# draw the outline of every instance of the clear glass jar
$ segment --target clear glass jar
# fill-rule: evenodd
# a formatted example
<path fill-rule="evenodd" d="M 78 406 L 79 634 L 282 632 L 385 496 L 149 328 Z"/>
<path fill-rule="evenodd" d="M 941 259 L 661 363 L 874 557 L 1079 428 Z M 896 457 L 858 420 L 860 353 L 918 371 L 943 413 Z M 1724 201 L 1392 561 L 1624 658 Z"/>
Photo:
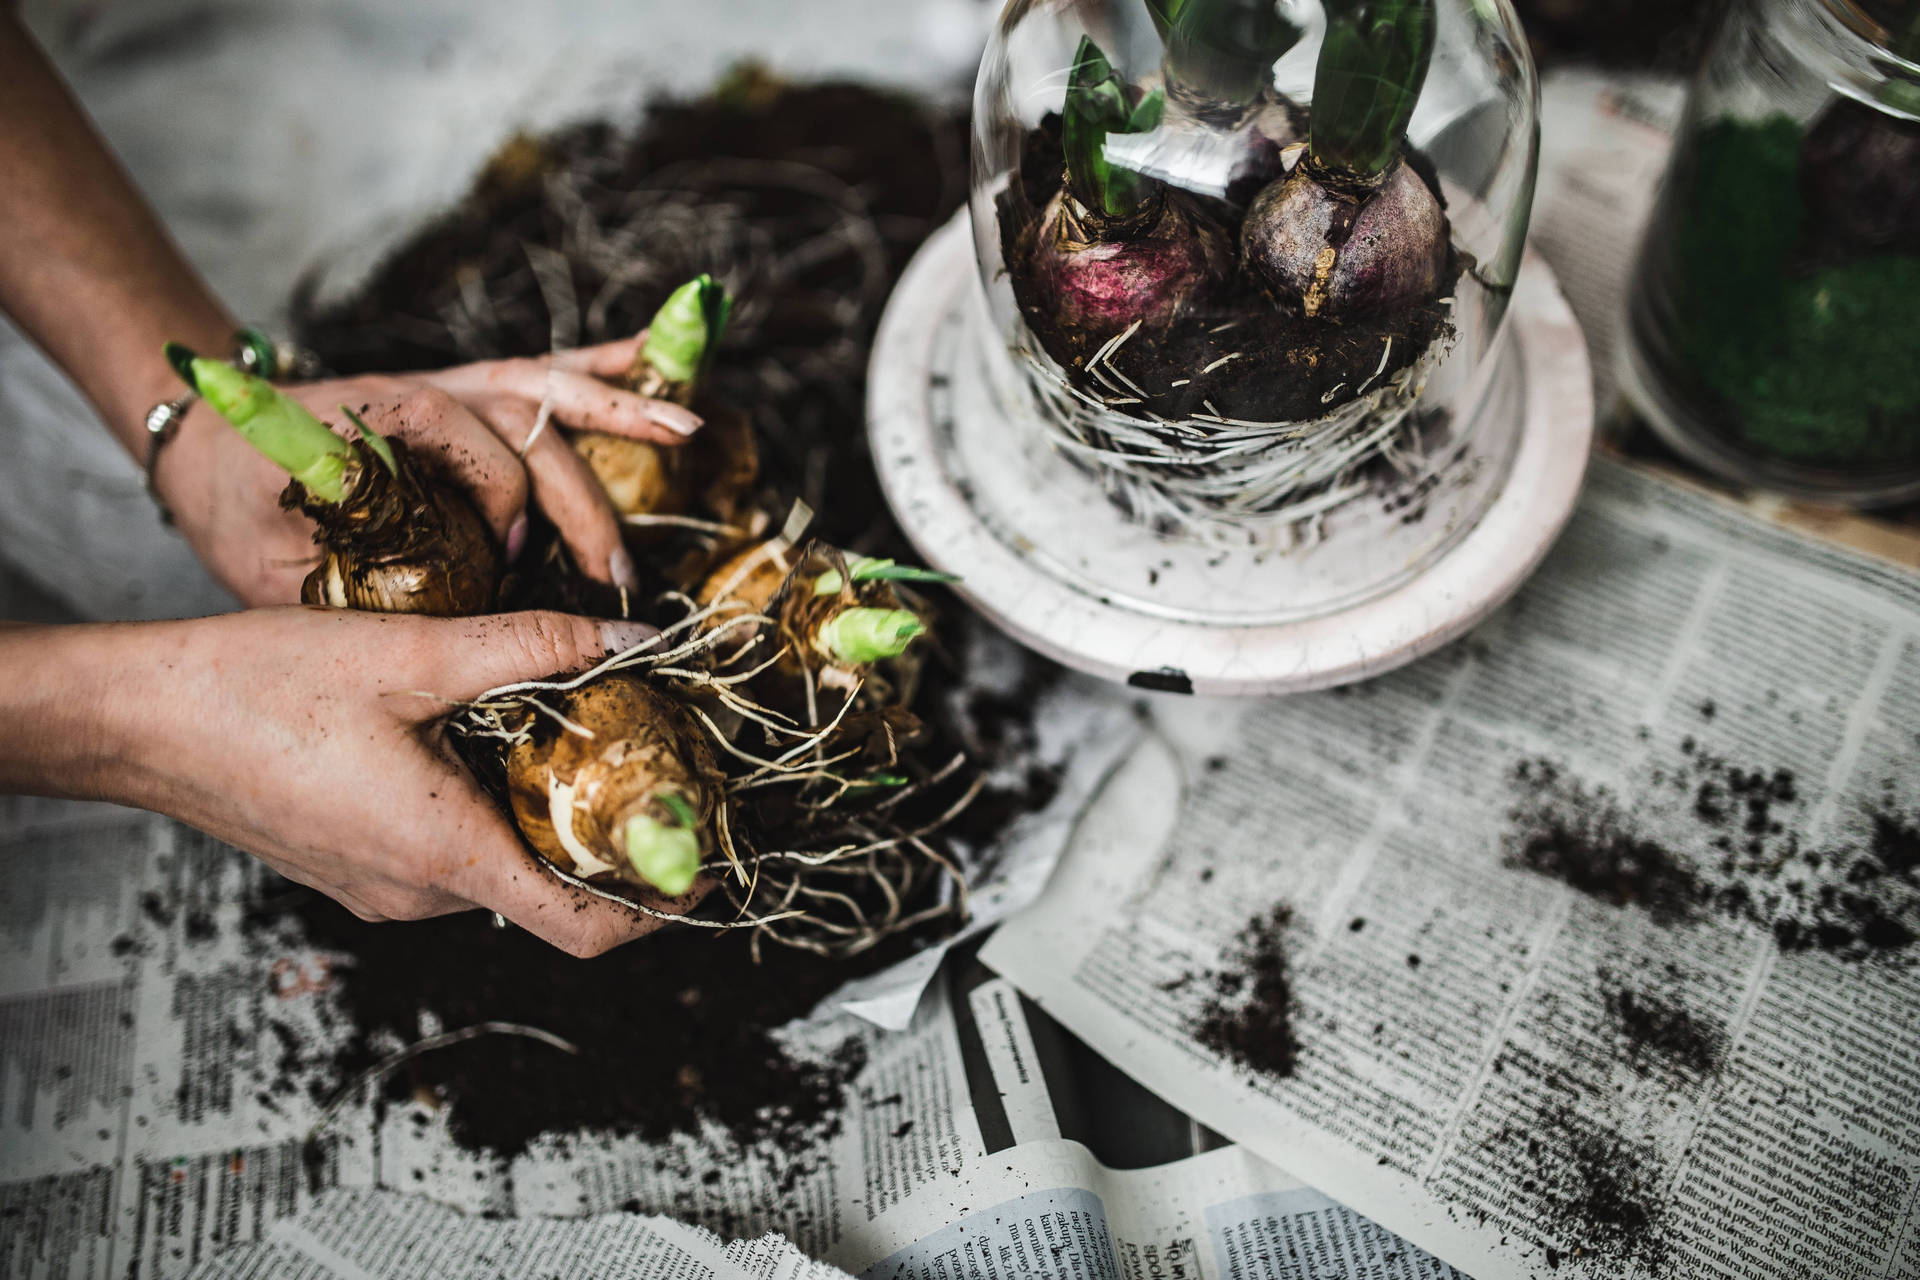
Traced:
<path fill-rule="evenodd" d="M 1640 256 L 1629 307 L 1622 379 L 1630 399 L 1675 450 L 1724 478 L 1816 500 L 1879 506 L 1920 496 L 1920 68 L 1914 60 L 1920 29 L 1893 32 L 1848 0 L 1737 0 L 1723 21 L 1696 82 Z"/>
<path fill-rule="evenodd" d="M 1323 57 L 1328 12 L 1312 0 L 1010 0 L 983 60 L 975 95 L 971 218 L 986 313 L 980 362 L 1005 427 L 1000 447 L 1020 474 L 995 513 L 1013 539 L 1049 554 L 1084 591 L 1167 615 L 1235 622 L 1319 614 L 1376 594 L 1412 576 L 1472 529 L 1499 490 L 1520 432 L 1502 322 L 1523 251 L 1537 160 L 1537 83 L 1509 0 L 1368 0 L 1334 9 L 1347 23 L 1421 21 L 1423 83 L 1393 109 L 1404 112 L 1369 180 L 1329 201 L 1300 178 L 1338 148 L 1335 105 L 1385 79 Z M 1227 592 L 1205 574 L 1157 574 L 1152 592 L 1135 582 L 1155 542 L 1286 558 L 1291 567 Z M 1075 153 L 1074 94 L 1104 92 L 1104 147 Z M 1129 527 L 1075 539 L 1097 522 L 1081 503 L 1084 490 L 1101 491 Z M 1337 252 L 1300 253 L 1301 226 L 1343 226 Z M 1119 200 L 1078 173 L 1090 155 L 1122 179 Z M 1394 68 L 1396 31 L 1370 52 Z"/>

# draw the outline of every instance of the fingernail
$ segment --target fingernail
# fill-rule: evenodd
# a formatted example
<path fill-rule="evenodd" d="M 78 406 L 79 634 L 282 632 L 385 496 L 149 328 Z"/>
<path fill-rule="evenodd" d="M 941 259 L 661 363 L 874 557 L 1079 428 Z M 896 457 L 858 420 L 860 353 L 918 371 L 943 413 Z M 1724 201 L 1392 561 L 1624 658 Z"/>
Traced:
<path fill-rule="evenodd" d="M 661 403 L 650 409 L 651 417 L 657 423 L 683 436 L 690 436 L 699 430 L 704 424 L 704 419 L 688 410 L 676 405 Z"/>
<path fill-rule="evenodd" d="M 522 513 L 511 524 L 506 534 L 505 545 L 506 556 L 509 561 L 517 560 L 524 547 L 528 533 L 529 523 L 526 514 Z"/>
<path fill-rule="evenodd" d="M 601 639 L 609 655 L 623 653 L 646 644 L 658 636 L 658 629 L 642 623 L 623 621 L 608 621 L 600 623 L 599 630 Z"/>
<path fill-rule="evenodd" d="M 609 574 L 614 584 L 629 591 L 639 591 L 640 583 L 631 556 L 624 547 L 619 547 L 612 552 L 609 559 Z"/>

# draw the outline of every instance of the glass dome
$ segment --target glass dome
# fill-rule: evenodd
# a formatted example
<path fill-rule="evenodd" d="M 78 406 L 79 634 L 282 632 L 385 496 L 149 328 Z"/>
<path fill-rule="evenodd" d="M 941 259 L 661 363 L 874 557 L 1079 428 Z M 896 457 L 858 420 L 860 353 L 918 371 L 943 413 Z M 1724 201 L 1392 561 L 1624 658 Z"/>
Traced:
<path fill-rule="evenodd" d="M 1502 323 L 1522 256 L 1537 157 L 1537 84 L 1509 0 L 1011 0 L 985 53 L 975 93 L 971 220 L 985 308 L 978 372 L 999 424 L 965 464 L 1002 531 L 1082 589 L 1163 616 L 1232 623 L 1311 617 L 1372 597 L 1415 574 L 1467 532 L 1498 493 L 1519 436 L 1522 400 Z"/>
<path fill-rule="evenodd" d="M 1806 500 L 1882 507 L 1920 496 L 1920 186 L 1920 16 L 1890 3 L 1859 5 L 1833 0 L 1742 0 L 1728 8 L 1695 83 L 1634 275 L 1621 368 L 1623 391 L 1661 435 L 1688 459 L 1739 484 L 1769 487 Z"/>

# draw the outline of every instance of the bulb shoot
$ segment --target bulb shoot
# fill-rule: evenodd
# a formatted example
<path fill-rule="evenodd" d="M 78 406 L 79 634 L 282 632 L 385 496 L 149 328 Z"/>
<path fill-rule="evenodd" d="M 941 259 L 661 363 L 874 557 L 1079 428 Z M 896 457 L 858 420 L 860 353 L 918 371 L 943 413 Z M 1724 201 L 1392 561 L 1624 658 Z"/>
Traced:
<path fill-rule="evenodd" d="M 850 666 L 866 665 L 900 656 L 912 641 L 927 630 L 920 618 L 909 610 L 856 607 L 839 611 L 826 620 L 816 632 L 816 645 L 837 663 Z"/>
<path fill-rule="evenodd" d="M 669 896 L 676 897 L 689 891 L 698 875 L 701 861 L 700 843 L 696 833 L 684 826 L 667 824 L 642 814 L 629 819 L 624 830 L 623 842 L 628 861 L 640 878 Z"/>
<path fill-rule="evenodd" d="M 1266 186 L 1251 203 L 1241 231 L 1241 263 L 1277 301 L 1305 316 L 1339 320 L 1411 308 L 1433 298 L 1446 266 L 1448 224 L 1437 195 L 1403 158 L 1406 127 L 1422 93 L 1434 47 L 1435 0 L 1349 0 L 1329 7 L 1328 27 L 1316 68 L 1308 151 L 1289 175 Z"/>
<path fill-rule="evenodd" d="M 350 476 L 359 464 L 351 444 L 330 430 L 299 402 L 281 392 L 269 382 L 217 360 L 198 356 L 178 344 L 169 343 L 164 351 L 170 363 L 205 400 L 262 454 L 286 471 L 317 499 L 337 503 L 345 497 Z"/>

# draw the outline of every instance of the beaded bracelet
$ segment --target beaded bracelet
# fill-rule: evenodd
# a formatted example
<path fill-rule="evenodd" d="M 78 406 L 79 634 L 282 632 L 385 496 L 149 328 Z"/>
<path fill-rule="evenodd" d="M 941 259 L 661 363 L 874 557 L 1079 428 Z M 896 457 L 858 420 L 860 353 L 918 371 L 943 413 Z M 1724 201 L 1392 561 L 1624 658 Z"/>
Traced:
<path fill-rule="evenodd" d="M 311 378 L 319 372 L 319 361 L 312 352 L 289 343 L 276 342 L 258 328 L 244 327 L 234 334 L 234 352 L 229 362 L 239 369 L 271 381 Z M 148 441 L 144 465 L 146 488 L 164 524 L 174 524 L 173 516 L 156 487 L 156 466 L 162 448 L 174 438 L 187 411 L 198 398 L 197 393 L 190 390 L 177 398 L 157 403 L 145 415 L 144 423 Z"/>

